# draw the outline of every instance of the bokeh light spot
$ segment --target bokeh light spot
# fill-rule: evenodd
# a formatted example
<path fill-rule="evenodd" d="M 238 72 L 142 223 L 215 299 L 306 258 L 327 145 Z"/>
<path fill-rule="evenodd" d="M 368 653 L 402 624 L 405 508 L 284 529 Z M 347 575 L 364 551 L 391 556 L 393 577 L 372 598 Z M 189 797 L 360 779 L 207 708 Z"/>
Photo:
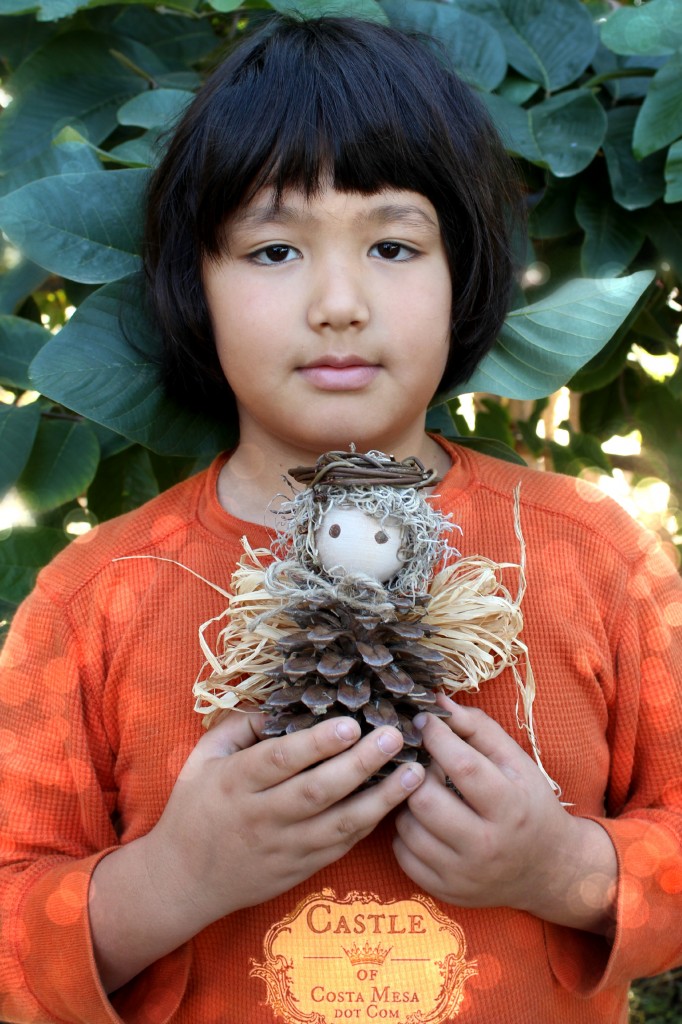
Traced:
<path fill-rule="evenodd" d="M 588 503 L 600 503 L 608 497 L 605 493 L 593 484 L 578 476 L 575 480 L 575 486 L 578 497 Z"/>
<path fill-rule="evenodd" d="M 682 601 L 678 600 L 672 600 L 665 605 L 663 609 L 663 617 L 666 623 L 671 627 L 678 627 L 682 626 Z"/>
<path fill-rule="evenodd" d="M 675 866 L 667 867 L 661 874 L 659 878 L 660 887 L 668 894 L 677 894 L 682 893 L 682 866 Z"/>
<path fill-rule="evenodd" d="M 470 983 L 481 989 L 488 989 L 493 988 L 501 982 L 503 973 L 502 965 L 500 959 L 494 954 L 485 952 L 477 954 L 476 959 L 478 967 L 478 971 L 477 975 L 473 976 Z"/>
<path fill-rule="evenodd" d="M 13 753 L 18 749 L 19 743 L 18 738 L 15 732 L 8 729 L 2 728 L 0 731 L 0 745 L 1 757 L 5 757 Z"/>
<path fill-rule="evenodd" d="M 670 630 L 666 624 L 662 623 L 659 627 L 652 629 L 647 632 L 647 641 L 650 648 L 655 651 L 659 651 L 663 652 L 669 649 L 672 642 L 672 636 Z"/>
<path fill-rule="evenodd" d="M 630 874 L 640 878 L 650 877 L 660 868 L 661 856 L 660 850 L 650 842 L 640 841 L 632 844 L 624 851 L 623 862 L 625 868 Z"/>
<path fill-rule="evenodd" d="M 74 871 L 64 876 L 57 890 L 50 894 L 46 901 L 46 914 L 54 924 L 62 926 L 70 926 L 76 922 L 85 909 L 85 895 L 87 891 L 87 874 L 80 871 Z"/>

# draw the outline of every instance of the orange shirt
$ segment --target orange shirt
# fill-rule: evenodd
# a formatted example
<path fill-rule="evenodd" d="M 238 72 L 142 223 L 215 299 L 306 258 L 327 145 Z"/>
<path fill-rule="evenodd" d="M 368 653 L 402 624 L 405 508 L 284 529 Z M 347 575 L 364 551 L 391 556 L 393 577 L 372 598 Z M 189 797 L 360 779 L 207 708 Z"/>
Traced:
<path fill-rule="evenodd" d="M 92 868 L 107 852 L 146 833 L 158 820 L 182 764 L 203 730 L 190 690 L 202 662 L 197 627 L 223 609 L 224 599 L 169 558 L 226 587 L 247 534 L 254 547 L 270 544 L 266 530 L 227 516 L 216 500 L 216 480 L 222 461 L 137 510 L 100 527 L 76 541 L 41 572 L 35 591 L 18 612 L 0 662 L 0 1020 L 11 1022 L 246 1024 L 388 1020 L 497 1024 L 625 1022 L 629 979 L 659 972 L 682 961 L 682 585 L 669 560 L 625 513 L 589 485 L 449 447 L 455 461 L 434 502 L 463 526 L 458 548 L 502 562 L 517 562 L 520 550 L 514 532 L 513 489 L 521 481 L 521 522 L 527 546 L 528 588 L 523 603 L 524 633 L 536 679 L 535 724 L 544 766 L 576 813 L 594 818 L 607 830 L 616 847 L 620 871 L 615 942 L 549 924 L 525 913 L 504 908 L 469 910 L 437 902 L 403 875 L 392 856 L 390 818 L 341 860 L 275 900 L 218 921 L 107 999 L 97 979 L 88 924 L 87 893 Z M 527 750 L 527 740 L 516 724 L 514 682 L 507 672 L 461 700 L 482 706 Z M 149 554 L 157 558 L 116 561 L 120 556 Z"/>

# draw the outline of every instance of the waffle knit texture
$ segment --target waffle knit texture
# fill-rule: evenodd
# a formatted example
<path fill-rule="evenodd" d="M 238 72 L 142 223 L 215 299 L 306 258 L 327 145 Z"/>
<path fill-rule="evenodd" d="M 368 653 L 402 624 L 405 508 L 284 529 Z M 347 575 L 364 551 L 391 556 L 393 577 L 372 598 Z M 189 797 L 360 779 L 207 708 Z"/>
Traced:
<path fill-rule="evenodd" d="M 216 481 L 225 457 L 142 507 L 79 538 L 41 572 L 35 590 L 18 612 L 0 661 L 0 1020 L 11 1022 L 79 1022 L 83 1024 L 266 1024 L 304 1020 L 307 999 L 319 1022 L 374 1019 L 448 1021 L 482 1024 L 626 1024 L 629 979 L 660 972 L 682 962 L 682 584 L 659 544 L 609 499 L 582 481 L 537 472 L 448 445 L 454 464 L 432 501 L 461 525 L 460 552 L 517 563 L 520 549 L 514 531 L 513 490 L 521 482 L 521 523 L 528 550 L 523 639 L 528 646 L 537 684 L 534 719 L 544 765 L 575 813 L 598 820 L 616 846 L 619 869 L 616 933 L 613 942 L 542 921 L 524 912 L 503 908 L 469 910 L 427 899 L 422 917 L 414 909 L 426 896 L 399 868 L 391 851 L 391 817 L 346 856 L 279 898 L 219 920 L 108 998 L 99 984 L 89 931 L 87 897 L 90 875 L 102 855 L 149 832 L 161 814 L 180 768 L 203 731 L 190 690 L 202 663 L 197 626 L 223 610 L 225 599 L 181 567 L 153 559 L 113 560 L 124 555 L 153 555 L 176 560 L 223 587 L 228 585 L 245 533 L 254 547 L 271 544 L 266 529 L 231 518 L 216 501 Z M 460 929 L 470 970 L 459 1000 L 439 1016 L 412 949 L 436 912 Z M 517 727 L 515 686 L 507 671 L 461 701 L 482 708 L 528 751 L 527 736 Z M 284 987 L 278 1018 L 263 977 L 253 966 L 268 965 Z M 264 944 L 269 930 L 302 907 L 306 913 L 267 950 Z M 287 972 L 275 974 L 277 949 L 290 961 Z M 338 978 L 360 978 L 354 988 Z"/>

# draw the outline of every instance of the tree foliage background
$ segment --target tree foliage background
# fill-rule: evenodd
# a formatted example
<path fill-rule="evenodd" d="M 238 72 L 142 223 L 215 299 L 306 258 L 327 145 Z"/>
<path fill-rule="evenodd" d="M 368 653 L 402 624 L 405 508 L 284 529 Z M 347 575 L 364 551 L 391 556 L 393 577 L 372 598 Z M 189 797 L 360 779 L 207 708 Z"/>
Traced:
<path fill-rule="evenodd" d="M 641 4 L 601 0 L 308 0 L 123 0 L 2 0 L 0 22 L 0 392 L 0 621 L 5 625 L 42 566 L 79 531 L 138 505 L 198 468 L 235 438 L 216 410 L 192 417 L 165 398 L 155 368 L 156 336 L 142 309 L 138 287 L 141 197 L 162 136 L 192 98 L 193 91 L 231 45 L 276 12 L 356 14 L 431 34 L 485 101 L 526 181 L 530 240 L 520 242 L 523 265 L 513 310 L 493 352 L 463 390 L 476 393 L 474 403 L 457 395 L 440 396 L 430 413 L 431 427 L 502 456 L 590 478 L 617 472 L 636 493 L 665 480 L 672 489 L 649 522 L 674 552 L 682 537 L 682 366 L 679 361 L 682 261 L 682 27 L 679 0 L 652 0 Z M 641 443 L 619 448 L 611 441 L 615 434 Z M 650 1020 L 669 1020 L 664 1001 Z"/>

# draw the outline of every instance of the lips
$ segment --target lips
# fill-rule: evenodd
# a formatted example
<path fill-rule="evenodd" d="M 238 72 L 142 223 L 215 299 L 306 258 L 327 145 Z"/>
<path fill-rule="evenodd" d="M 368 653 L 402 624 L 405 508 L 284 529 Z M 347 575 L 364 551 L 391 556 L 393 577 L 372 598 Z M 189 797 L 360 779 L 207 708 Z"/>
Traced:
<path fill-rule="evenodd" d="M 338 391 L 360 390 L 368 386 L 380 372 L 380 366 L 369 362 L 365 359 L 351 354 L 344 356 L 335 356 L 330 354 L 322 357 L 300 368 L 299 373 L 308 383 L 319 390 Z"/>

